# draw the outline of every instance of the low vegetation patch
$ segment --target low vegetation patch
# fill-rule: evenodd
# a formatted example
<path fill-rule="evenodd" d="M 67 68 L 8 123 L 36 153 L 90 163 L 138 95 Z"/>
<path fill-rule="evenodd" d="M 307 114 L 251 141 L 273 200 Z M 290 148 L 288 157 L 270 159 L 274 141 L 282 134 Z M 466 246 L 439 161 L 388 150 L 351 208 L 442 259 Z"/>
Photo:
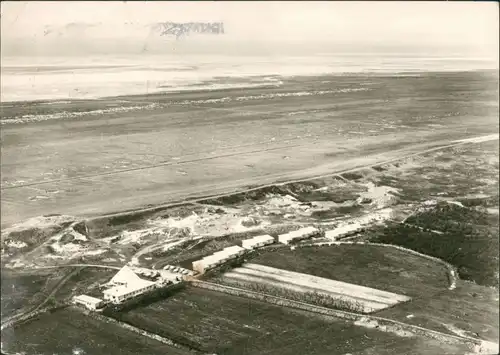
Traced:
<path fill-rule="evenodd" d="M 190 352 L 148 338 L 125 329 L 116 324 L 108 323 L 72 309 L 63 309 L 52 313 L 44 313 L 32 320 L 18 326 L 14 329 L 8 328 L 2 331 L 2 349 L 10 353 L 41 354 L 97 354 L 120 355 L 133 355 L 145 353 L 154 355 L 159 354 L 186 355 Z"/>
<path fill-rule="evenodd" d="M 418 213 L 407 220 L 408 225 L 392 224 L 370 236 L 370 241 L 398 245 L 442 259 L 457 267 L 460 278 L 473 281 L 481 285 L 498 287 L 499 283 L 498 276 L 499 261 L 498 257 L 499 239 L 499 233 L 498 224 L 493 224 L 493 216 L 483 212 L 446 203 L 424 212 Z M 440 234 L 430 231 L 432 230 L 440 231 Z"/>
<path fill-rule="evenodd" d="M 389 247 L 358 244 L 346 244 L 342 245 L 297 247 L 294 251 L 287 248 L 282 248 L 271 251 L 258 251 L 251 256 L 251 262 L 282 269 L 350 283 L 392 292 L 399 294 L 417 297 L 422 294 L 433 294 L 447 288 L 449 283 L 446 269 L 442 264 Z M 376 230 L 386 230 L 378 226 Z"/>
<path fill-rule="evenodd" d="M 185 346 L 183 340 L 203 353 L 235 355 L 250 355 L 273 354 L 287 355 L 300 354 L 336 354 L 361 353 L 368 348 L 382 355 L 397 353 L 415 355 L 420 352 L 413 352 L 421 340 L 414 338 L 402 338 L 390 333 L 363 327 L 355 326 L 350 322 L 337 318 L 321 316 L 313 313 L 291 309 L 247 298 L 199 288 L 187 287 L 186 289 L 160 302 L 119 314 L 120 319 L 135 326 L 171 339 Z M 427 348 L 437 353 L 445 353 L 439 345 L 427 343 Z"/>

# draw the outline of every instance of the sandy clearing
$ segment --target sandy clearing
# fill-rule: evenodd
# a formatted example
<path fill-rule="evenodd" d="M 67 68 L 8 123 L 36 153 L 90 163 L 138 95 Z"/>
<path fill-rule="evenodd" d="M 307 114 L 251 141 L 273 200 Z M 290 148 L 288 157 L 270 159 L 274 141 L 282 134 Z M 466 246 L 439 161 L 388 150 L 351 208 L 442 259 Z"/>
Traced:
<path fill-rule="evenodd" d="M 9 240 L 4 244 L 8 247 L 15 248 L 23 248 L 27 246 L 28 245 L 24 242 L 20 241 Z"/>
<path fill-rule="evenodd" d="M 390 187 L 381 185 L 382 186 L 376 186 L 373 182 L 369 182 L 364 185 L 368 188 L 368 191 L 361 193 L 359 199 L 368 198 L 372 200 L 371 204 L 376 206 L 380 209 L 386 207 L 392 203 L 395 199 L 394 194 L 399 194 L 399 190 L 395 188 Z"/>
<path fill-rule="evenodd" d="M 59 215 L 57 216 L 43 216 L 33 217 L 19 223 L 17 223 L 8 228 L 2 229 L 2 236 L 7 235 L 12 232 L 28 230 L 28 229 L 35 228 L 43 229 L 45 228 L 56 227 L 64 223 L 71 222 L 75 221 L 75 217 L 66 215 Z"/>

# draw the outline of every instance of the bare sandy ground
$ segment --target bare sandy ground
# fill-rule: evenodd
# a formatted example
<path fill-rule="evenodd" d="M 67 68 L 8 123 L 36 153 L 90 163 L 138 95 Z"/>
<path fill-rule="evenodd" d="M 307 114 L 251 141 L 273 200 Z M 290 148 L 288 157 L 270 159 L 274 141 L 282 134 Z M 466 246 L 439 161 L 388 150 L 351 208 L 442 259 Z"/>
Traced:
<path fill-rule="evenodd" d="M 39 215 L 56 213 L 80 216 L 93 216 L 160 205 L 185 199 L 236 191 L 245 187 L 322 175 L 372 164 L 465 139 L 498 131 L 497 113 L 499 108 L 492 103 L 497 92 L 496 80 L 473 73 L 459 76 L 452 72 L 427 76 L 402 78 L 347 76 L 320 85 L 318 78 L 296 79 L 282 88 L 183 94 L 174 98 L 160 95 L 154 96 L 121 98 L 52 107 L 45 105 L 41 114 L 57 117 L 38 122 L 18 123 L 4 120 L 2 126 L 1 207 L 2 227 Z M 124 101 L 135 105 L 155 103 L 149 109 L 114 112 L 70 117 L 57 116 L 57 112 L 101 108 Z M 38 112 L 36 106 L 10 106 L 2 109 L 3 117 L 21 117 Z M 315 95 L 299 94 L 315 90 Z M 368 87 L 368 91 L 350 90 Z"/>

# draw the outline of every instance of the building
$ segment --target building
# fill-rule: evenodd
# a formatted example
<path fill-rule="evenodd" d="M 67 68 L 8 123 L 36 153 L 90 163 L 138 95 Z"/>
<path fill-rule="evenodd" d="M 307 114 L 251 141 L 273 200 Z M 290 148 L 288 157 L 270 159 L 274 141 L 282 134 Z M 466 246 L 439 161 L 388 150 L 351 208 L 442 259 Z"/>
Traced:
<path fill-rule="evenodd" d="M 334 240 L 351 235 L 362 230 L 363 228 L 361 225 L 357 224 L 346 224 L 348 225 L 339 226 L 338 228 L 331 230 L 325 231 L 325 237 L 329 239 Z"/>
<path fill-rule="evenodd" d="M 222 257 L 214 255 L 210 255 L 206 257 L 203 257 L 205 258 L 199 260 L 192 263 L 193 267 L 193 271 L 194 270 L 200 273 L 204 273 L 205 271 L 221 264 L 222 263 L 221 258 Z"/>
<path fill-rule="evenodd" d="M 204 273 L 208 270 L 224 263 L 231 259 L 233 259 L 244 254 L 245 249 L 239 246 L 233 246 L 225 248 L 211 255 L 205 257 L 192 263 L 194 270 L 200 273 Z"/>
<path fill-rule="evenodd" d="M 223 251 L 219 251 L 213 254 L 212 256 L 220 261 L 220 263 L 222 263 L 227 261 L 231 258 L 230 257 L 225 251 L 226 250 L 221 250 Z"/>
<path fill-rule="evenodd" d="M 102 306 L 104 303 L 104 301 L 98 298 L 93 297 L 86 295 L 80 295 L 73 297 L 73 303 L 76 304 L 82 305 L 87 308 L 91 310 L 95 310 Z"/>
<path fill-rule="evenodd" d="M 260 235 L 254 237 L 250 239 L 243 240 L 242 243 L 242 247 L 248 250 L 250 250 L 274 243 L 274 238 L 269 235 Z"/>
<path fill-rule="evenodd" d="M 116 303 L 120 303 L 145 293 L 153 290 L 156 286 L 155 282 L 145 280 L 141 279 L 138 275 L 127 266 L 124 266 L 110 281 L 108 285 L 113 286 L 103 291 L 104 299 Z"/>
<path fill-rule="evenodd" d="M 224 254 L 226 255 L 228 259 L 233 259 L 242 255 L 247 251 L 243 248 L 239 246 L 235 245 L 235 246 L 228 247 L 223 249 Z"/>
<path fill-rule="evenodd" d="M 318 229 L 314 227 L 307 227 L 305 228 L 301 228 L 301 229 L 284 234 L 278 236 L 278 241 L 281 243 L 285 244 L 289 244 L 293 242 L 309 238 L 319 233 Z"/>

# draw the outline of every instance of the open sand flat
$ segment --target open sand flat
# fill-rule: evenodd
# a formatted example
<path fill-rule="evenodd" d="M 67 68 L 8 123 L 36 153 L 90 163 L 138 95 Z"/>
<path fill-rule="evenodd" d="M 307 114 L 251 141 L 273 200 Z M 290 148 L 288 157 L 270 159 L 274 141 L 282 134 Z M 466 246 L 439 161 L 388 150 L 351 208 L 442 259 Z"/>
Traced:
<path fill-rule="evenodd" d="M 158 94 L 71 102 L 1 103 L 2 145 L 1 189 L 2 227 L 38 215 L 56 213 L 83 216 L 90 216 L 149 207 L 185 199 L 235 191 L 245 187 L 322 175 L 355 168 L 449 144 L 457 140 L 490 134 L 498 130 L 498 78 L 491 73 L 471 72 L 467 73 L 424 73 L 412 76 L 382 75 L 353 75 L 285 78 L 281 87 L 257 88 Z"/>

